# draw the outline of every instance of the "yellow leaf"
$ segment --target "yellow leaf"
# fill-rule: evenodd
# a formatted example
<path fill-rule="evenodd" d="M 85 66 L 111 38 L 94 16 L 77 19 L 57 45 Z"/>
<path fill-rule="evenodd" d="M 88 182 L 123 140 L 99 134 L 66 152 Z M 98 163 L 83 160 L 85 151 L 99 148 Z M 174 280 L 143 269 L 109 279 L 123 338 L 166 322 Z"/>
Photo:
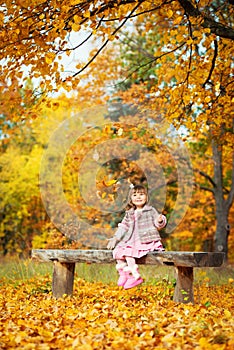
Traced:
<path fill-rule="evenodd" d="M 168 18 L 171 18 L 173 16 L 173 12 L 170 8 L 170 10 L 168 10 L 167 14 Z"/>
<path fill-rule="evenodd" d="M 70 0 L 70 4 L 72 5 L 76 5 L 80 3 L 80 0 Z"/>
<path fill-rule="evenodd" d="M 195 37 L 199 37 L 203 35 L 202 34 L 200 31 L 196 30 L 193 32 L 193 36 Z"/>
<path fill-rule="evenodd" d="M 179 24 L 181 22 L 183 18 L 182 16 L 178 16 L 178 18 L 177 16 L 173 22 L 175 25 Z"/>
<path fill-rule="evenodd" d="M 107 126 L 106 124 L 103 131 L 105 134 L 109 134 L 111 131 L 111 126 L 107 124 Z"/>
<path fill-rule="evenodd" d="M 89 18 L 90 18 L 90 11 L 89 10 L 85 11 L 84 16 L 84 17 Z"/>
<path fill-rule="evenodd" d="M 220 87 L 220 82 L 217 82 L 215 85 L 215 91 L 219 91 Z"/>
<path fill-rule="evenodd" d="M 200 345 L 202 349 L 206 349 L 209 348 L 210 345 L 208 340 L 204 337 L 201 337 L 199 340 L 199 345 Z"/>
<path fill-rule="evenodd" d="M 227 319 L 228 317 L 228 319 L 232 317 L 232 315 L 230 311 L 228 310 L 224 310 L 224 314 Z"/>
<path fill-rule="evenodd" d="M 187 41 L 187 44 L 190 45 L 193 43 L 193 39 L 191 38 L 190 37 Z"/>
<path fill-rule="evenodd" d="M 4 22 L 4 16 L 5 18 L 4 13 L 0 12 L 0 25 L 2 26 Z"/>
<path fill-rule="evenodd" d="M 80 17 L 77 15 L 76 14 L 73 18 L 75 23 L 78 24 L 80 21 Z"/>
<path fill-rule="evenodd" d="M 177 41 L 179 42 L 183 40 L 184 40 L 184 39 L 183 35 L 179 34 L 176 36 Z"/>
<path fill-rule="evenodd" d="M 211 97 L 210 96 L 206 96 L 205 98 L 205 102 L 207 102 L 207 103 L 211 101 Z"/>
<path fill-rule="evenodd" d="M 55 54 L 51 53 L 49 53 L 45 56 L 45 60 L 47 64 L 51 64 L 54 60 L 55 58 Z"/>
<path fill-rule="evenodd" d="M 103 182 L 106 187 L 110 187 L 111 186 L 117 182 L 117 180 L 111 180 L 107 181 L 103 181 Z"/>
<path fill-rule="evenodd" d="M 76 32 L 78 32 L 80 29 L 80 25 L 76 23 L 72 23 L 72 30 Z"/>

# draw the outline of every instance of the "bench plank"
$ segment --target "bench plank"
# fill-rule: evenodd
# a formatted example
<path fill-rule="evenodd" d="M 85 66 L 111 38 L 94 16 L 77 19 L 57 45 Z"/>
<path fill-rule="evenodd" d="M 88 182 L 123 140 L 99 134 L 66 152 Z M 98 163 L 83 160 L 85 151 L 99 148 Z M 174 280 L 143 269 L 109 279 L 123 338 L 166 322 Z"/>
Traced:
<path fill-rule="evenodd" d="M 137 260 L 137 263 L 141 264 L 145 264 L 154 265 L 161 264 L 178 266 L 197 267 L 220 267 L 223 263 L 225 254 L 217 252 L 182 252 L 168 251 L 160 252 L 154 251 L 146 256 Z M 32 258 L 43 262 L 57 261 L 67 263 L 71 262 L 72 263 L 86 262 L 95 263 L 111 263 L 115 262 L 112 255 L 112 251 L 108 250 L 66 250 L 50 249 L 46 250 L 42 249 L 33 249 L 32 252 Z"/>
<path fill-rule="evenodd" d="M 225 257 L 225 253 L 213 252 L 176 252 L 168 251 L 160 252 L 154 251 L 139 259 L 136 259 L 138 264 L 159 265 L 168 265 L 175 266 L 177 275 L 177 279 L 173 299 L 176 302 L 180 302 L 185 303 L 194 302 L 193 283 L 193 267 L 218 267 L 223 264 Z M 84 262 L 93 263 L 116 263 L 112 255 L 112 251 L 106 250 L 66 250 L 50 249 L 46 250 L 42 249 L 34 249 L 31 254 L 32 258 L 44 262 L 53 262 L 54 265 L 52 287 L 53 295 L 57 298 L 61 297 L 65 294 L 72 295 L 73 291 L 75 264 Z"/>

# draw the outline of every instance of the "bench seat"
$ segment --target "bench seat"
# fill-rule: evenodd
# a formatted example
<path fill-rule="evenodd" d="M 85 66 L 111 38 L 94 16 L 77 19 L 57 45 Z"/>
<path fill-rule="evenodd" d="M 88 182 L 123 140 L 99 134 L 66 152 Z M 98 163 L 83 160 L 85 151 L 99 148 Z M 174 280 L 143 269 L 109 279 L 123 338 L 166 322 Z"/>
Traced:
<path fill-rule="evenodd" d="M 221 267 L 225 260 L 225 254 L 217 252 L 188 252 L 166 251 L 160 252 L 154 251 L 141 258 L 137 259 L 136 258 L 137 264 L 156 265 L 165 265 L 174 266 L 176 269 L 176 283 L 173 300 L 176 302 L 180 302 L 185 303 L 194 302 L 193 283 L 193 269 L 201 267 Z M 53 295 L 57 298 L 61 297 L 65 294 L 70 296 L 73 292 L 75 264 L 84 262 L 93 263 L 100 263 L 104 264 L 111 263 L 116 263 L 112 255 L 112 251 L 108 250 L 73 250 L 51 249 L 34 249 L 31 254 L 32 259 L 43 262 L 53 262 L 54 266 L 53 273 L 52 287 Z"/>

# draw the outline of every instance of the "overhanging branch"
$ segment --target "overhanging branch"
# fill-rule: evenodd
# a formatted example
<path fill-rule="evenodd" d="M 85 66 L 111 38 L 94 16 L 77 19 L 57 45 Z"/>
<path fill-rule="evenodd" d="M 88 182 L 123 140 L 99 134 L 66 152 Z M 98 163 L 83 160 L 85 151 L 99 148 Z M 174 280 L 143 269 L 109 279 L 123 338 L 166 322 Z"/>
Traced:
<path fill-rule="evenodd" d="M 216 185 L 214 181 L 209 175 L 204 172 L 200 170 L 196 170 L 198 169 L 194 170 L 197 172 L 202 176 L 208 180 L 214 189 L 216 186 Z M 211 188 L 210 191 L 213 191 Z"/>
<path fill-rule="evenodd" d="M 203 85 L 203 87 L 205 87 L 207 83 L 208 84 L 210 82 L 213 70 L 214 70 L 215 66 L 216 59 L 218 55 L 218 43 L 216 39 L 214 41 L 214 55 L 212 61 L 211 70 L 210 68 L 209 74 L 206 80 Z"/>
<path fill-rule="evenodd" d="M 107 44 L 108 44 L 109 40 L 108 38 L 104 43 L 97 51 L 95 55 L 88 61 L 86 65 L 85 65 L 77 72 L 72 76 L 74 77 L 78 75 L 87 68 L 90 64 L 90 63 L 94 61 L 94 60 L 104 48 Z M 138 3 L 132 10 L 129 15 L 130 16 L 125 17 L 125 18 L 121 24 L 115 29 L 111 35 L 114 36 L 124 25 L 127 21 L 140 5 L 140 3 Z"/>
<path fill-rule="evenodd" d="M 206 16 L 205 14 L 201 12 L 188 0 L 178 0 L 178 1 L 185 11 L 185 13 L 189 16 L 199 18 L 200 16 L 201 20 L 201 24 L 200 25 L 205 28 L 209 28 L 211 32 L 212 33 L 223 38 L 234 40 L 234 30 L 230 27 L 217 22 L 210 17 Z"/>

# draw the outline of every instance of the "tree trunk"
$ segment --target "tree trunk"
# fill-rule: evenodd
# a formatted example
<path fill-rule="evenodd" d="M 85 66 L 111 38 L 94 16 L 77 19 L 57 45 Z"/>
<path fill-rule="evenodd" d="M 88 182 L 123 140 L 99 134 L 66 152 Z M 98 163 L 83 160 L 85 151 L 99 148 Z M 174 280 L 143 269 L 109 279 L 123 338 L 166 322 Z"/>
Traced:
<path fill-rule="evenodd" d="M 223 178 L 222 167 L 222 146 L 217 144 L 214 139 L 212 142 L 213 157 L 214 165 L 214 181 L 215 185 L 214 190 L 214 194 L 216 209 L 216 230 L 214 238 L 214 250 L 218 252 L 224 252 L 226 255 L 226 259 L 227 261 L 228 249 L 228 236 L 230 228 L 228 221 L 229 208 L 224 198 Z"/>
<path fill-rule="evenodd" d="M 221 212 L 217 213 L 217 209 L 216 211 L 216 215 L 217 219 L 216 229 L 214 239 L 214 250 L 218 252 L 225 252 L 226 256 L 226 260 L 227 259 L 228 251 L 228 237 L 230 229 L 227 216 L 224 209 L 223 212 Z"/>

